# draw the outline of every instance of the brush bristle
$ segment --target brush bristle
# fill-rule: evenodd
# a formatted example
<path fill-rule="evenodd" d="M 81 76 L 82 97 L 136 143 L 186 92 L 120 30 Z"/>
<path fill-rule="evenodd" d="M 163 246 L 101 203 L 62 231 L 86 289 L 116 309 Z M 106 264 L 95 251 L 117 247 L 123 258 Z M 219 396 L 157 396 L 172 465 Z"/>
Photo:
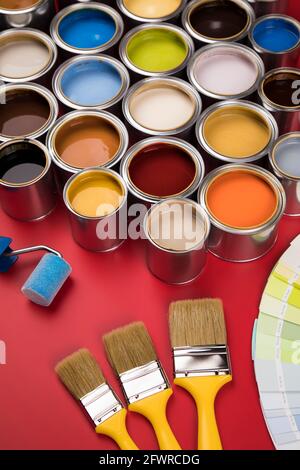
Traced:
<path fill-rule="evenodd" d="M 169 325 L 172 348 L 179 347 L 214 345 L 222 345 L 227 343 L 226 334 L 226 328 L 222 301 L 218 299 L 196 299 L 194 300 L 179 301 L 171 303 L 169 310 Z"/>
<path fill-rule="evenodd" d="M 134 368 L 145 365 L 158 359 L 150 336 L 145 326 L 142 322 L 136 322 L 123 327 L 119 328 L 105 335 L 103 339 L 108 358 L 112 366 L 119 375 Z"/>
<path fill-rule="evenodd" d="M 55 370 L 62 382 L 74 397 L 79 400 L 87 394 L 95 389 L 99 386 L 105 383 L 105 379 L 97 362 L 90 352 L 85 349 L 81 349 L 76 352 L 68 356 L 57 364 Z"/>

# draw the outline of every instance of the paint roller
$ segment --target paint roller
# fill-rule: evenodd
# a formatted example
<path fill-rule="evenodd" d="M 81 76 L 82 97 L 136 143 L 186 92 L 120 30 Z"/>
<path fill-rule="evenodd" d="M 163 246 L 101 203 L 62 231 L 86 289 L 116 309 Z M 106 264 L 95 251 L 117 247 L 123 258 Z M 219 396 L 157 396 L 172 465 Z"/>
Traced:
<path fill-rule="evenodd" d="M 38 305 L 49 306 L 71 273 L 72 269 L 70 265 L 65 261 L 59 252 L 47 246 L 41 245 L 14 250 L 10 246 L 12 239 L 7 237 L 0 236 L 0 273 L 6 273 L 18 259 L 19 256 L 25 254 L 37 251 L 44 251 L 48 252 L 42 258 L 21 289 L 22 293 L 30 300 Z"/>

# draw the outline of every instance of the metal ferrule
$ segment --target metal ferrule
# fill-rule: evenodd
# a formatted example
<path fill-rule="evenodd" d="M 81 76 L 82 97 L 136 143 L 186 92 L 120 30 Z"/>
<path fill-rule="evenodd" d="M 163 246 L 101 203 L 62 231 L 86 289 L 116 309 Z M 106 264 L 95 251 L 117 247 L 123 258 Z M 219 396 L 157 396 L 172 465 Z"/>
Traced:
<path fill-rule="evenodd" d="M 131 20 L 131 23 L 150 23 L 152 24 L 164 22 L 171 20 L 179 16 L 184 8 L 187 2 L 187 0 L 182 0 L 180 6 L 174 11 L 168 15 L 162 17 L 154 18 L 150 18 L 138 16 L 128 10 L 125 5 L 123 0 L 117 0 L 117 3 L 118 7 L 123 14 L 130 20 Z"/>
<path fill-rule="evenodd" d="M 228 349 L 226 345 L 207 345 L 209 346 L 179 347 L 173 349 L 174 375 L 177 378 L 190 377 L 207 376 L 226 375 L 231 374 L 231 369 L 229 353 Z"/>
<path fill-rule="evenodd" d="M 142 80 L 131 86 L 123 101 L 123 113 L 127 121 L 133 129 L 131 135 L 134 141 L 140 140 L 149 136 L 175 136 L 185 138 L 187 138 L 193 126 L 201 114 L 202 106 L 202 101 L 199 94 L 192 85 L 185 81 L 175 77 L 151 77 Z M 167 129 L 163 131 L 148 129 L 137 122 L 133 117 L 130 110 L 130 102 L 134 95 L 139 93 L 143 89 L 147 90 L 161 85 L 175 87 L 188 95 L 193 102 L 195 107 L 194 113 L 190 120 L 185 123 L 181 126 L 173 129 Z"/>
<path fill-rule="evenodd" d="M 26 8 L 18 9 L 12 9 L 0 8 L 0 30 L 11 28 L 18 28 L 29 27 L 38 28 L 39 30 L 48 31 L 49 29 L 49 19 L 51 19 L 55 13 L 55 9 L 54 0 L 37 0 L 35 4 Z"/>
<path fill-rule="evenodd" d="M 187 69 L 187 73 L 189 80 L 194 87 L 203 95 L 213 99 L 214 100 L 226 100 L 239 99 L 251 96 L 252 94 L 256 92 L 260 82 L 265 72 L 264 64 L 258 54 L 250 48 L 244 45 L 236 43 L 219 42 L 205 46 L 198 50 L 196 52 L 190 60 Z M 223 48 L 231 48 L 233 53 L 239 52 L 245 55 L 254 63 L 257 69 L 257 77 L 252 87 L 238 94 L 232 95 L 225 95 L 217 94 L 202 87 L 198 82 L 195 75 L 195 66 L 199 57 L 209 51 L 216 51 Z"/>
<path fill-rule="evenodd" d="M 280 14 L 274 14 L 270 15 L 267 15 L 260 17 L 254 22 L 248 35 L 249 40 L 251 45 L 255 51 L 259 54 L 263 61 L 267 70 L 273 69 L 287 65 L 296 65 L 298 60 L 299 55 L 300 43 L 300 23 L 296 19 L 289 16 L 284 15 Z M 261 23 L 265 21 L 266 19 L 270 20 L 275 19 L 282 19 L 287 21 L 297 28 L 299 32 L 299 39 L 296 45 L 293 47 L 284 51 L 275 52 L 265 49 L 258 44 L 257 43 L 254 38 L 254 31 L 257 26 Z"/>
<path fill-rule="evenodd" d="M 30 139 L 39 139 L 43 137 L 55 122 L 57 118 L 58 114 L 58 104 L 56 99 L 54 95 L 48 89 L 41 85 L 34 83 L 29 82 L 29 83 L 8 84 L 4 84 L 0 86 L 0 106 L 5 106 L 5 101 L 9 95 L 23 90 L 27 91 L 28 90 L 38 93 L 44 97 L 47 101 L 49 105 L 49 117 L 46 123 L 39 129 L 32 133 L 25 136 L 8 136 L 0 133 L 0 142 L 6 142 L 12 139 L 22 137 Z M 1 105 L 3 101 L 3 105 Z"/>
<path fill-rule="evenodd" d="M 126 68 L 119 60 L 104 54 L 100 54 L 98 55 L 91 55 L 87 56 L 81 55 L 70 58 L 58 67 L 53 77 L 52 86 L 54 92 L 59 101 L 69 109 L 79 110 L 83 110 L 87 108 L 87 106 L 81 105 L 72 101 L 64 94 L 61 83 L 65 73 L 71 66 L 82 63 L 86 61 L 93 61 L 106 62 L 114 66 L 120 75 L 122 83 L 119 92 L 112 98 L 108 101 L 102 104 L 93 106 L 88 106 L 88 108 L 93 109 L 102 110 L 114 107 L 114 106 L 121 101 L 127 92 L 130 84 L 130 79 L 129 74 Z"/>
<path fill-rule="evenodd" d="M 191 14 L 199 5 L 211 2 L 211 0 L 194 0 L 189 2 L 183 12 L 182 17 L 182 23 L 185 29 L 193 38 L 197 42 L 198 46 L 207 44 L 212 43 L 219 42 L 221 39 L 217 38 L 209 37 L 202 35 L 193 28 L 190 20 Z M 247 23 L 241 32 L 231 37 L 226 38 L 222 38 L 222 42 L 223 41 L 230 42 L 235 42 L 243 40 L 247 35 L 255 19 L 255 15 L 254 11 L 252 7 L 247 1 L 243 0 L 230 0 L 235 4 L 246 11 L 248 19 Z"/>
<path fill-rule="evenodd" d="M 137 153 L 146 147 L 158 143 L 164 143 L 177 146 L 187 152 L 194 161 L 196 168 L 196 172 L 193 184 L 187 188 L 184 192 L 176 196 L 187 197 L 192 195 L 197 189 L 204 176 L 205 168 L 203 160 L 199 152 L 192 145 L 185 141 L 174 137 L 151 137 L 137 143 L 130 148 L 121 161 L 120 168 L 120 173 L 123 178 L 130 193 L 137 199 L 146 203 L 155 203 L 161 201 L 162 198 L 152 195 L 147 194 L 139 190 L 132 182 L 129 172 L 129 168 L 131 161 Z"/>
<path fill-rule="evenodd" d="M 50 33 L 52 38 L 59 47 L 70 54 L 76 54 L 91 55 L 101 53 L 112 49 L 118 42 L 122 36 L 124 28 L 124 24 L 121 15 L 113 8 L 107 5 L 100 3 L 92 2 L 84 3 L 76 3 L 66 7 L 59 11 L 53 19 L 50 26 Z M 106 43 L 94 48 L 86 48 L 82 49 L 74 47 L 66 43 L 61 37 L 59 33 L 59 26 L 62 20 L 71 13 L 82 10 L 86 10 L 87 9 L 94 9 L 108 14 L 115 21 L 116 29 L 114 36 Z"/>
<path fill-rule="evenodd" d="M 143 366 L 138 367 L 120 374 L 120 381 L 128 404 L 141 400 L 169 388 L 169 383 L 166 375 L 159 361 L 153 361 Z"/>
<path fill-rule="evenodd" d="M 132 77 L 138 80 L 141 76 L 156 77 L 161 77 L 171 75 L 177 75 L 184 70 L 187 64 L 195 50 L 193 41 L 191 37 L 181 28 L 172 24 L 168 23 L 150 24 L 149 23 L 140 25 L 130 30 L 123 38 L 120 43 L 119 48 L 119 54 L 121 59 L 127 67 L 132 73 Z M 168 71 L 162 72 L 151 72 L 141 69 L 133 64 L 129 58 L 127 52 L 127 47 L 129 42 L 135 35 L 141 31 L 154 28 L 157 29 L 163 29 L 171 31 L 181 37 L 181 38 L 186 44 L 188 48 L 188 52 L 186 57 L 184 61 L 176 68 Z"/>
<path fill-rule="evenodd" d="M 60 129 L 67 123 L 79 117 L 89 116 L 93 116 L 105 119 L 113 125 L 119 133 L 120 141 L 120 145 L 115 157 L 101 167 L 106 168 L 110 168 L 117 164 L 124 155 L 128 147 L 129 139 L 127 130 L 121 120 L 109 112 L 88 109 L 80 111 L 74 111 L 64 115 L 57 120 L 55 124 L 50 130 L 47 135 L 46 144 L 52 159 L 55 165 L 56 173 L 59 185 L 62 189 L 68 178 L 82 170 L 82 169 L 71 166 L 62 160 L 56 150 L 55 140 Z"/>
<path fill-rule="evenodd" d="M 300 72 L 299 68 L 289 67 L 284 67 L 280 68 L 273 69 L 267 72 L 261 81 L 258 90 L 259 97 L 262 103 L 263 107 L 267 110 L 272 113 L 278 125 L 279 131 L 279 135 L 291 132 L 291 130 L 299 127 L 300 117 L 300 103 L 296 106 L 291 107 L 287 106 L 283 106 L 275 103 L 269 99 L 266 95 L 264 91 L 264 85 L 267 80 L 271 77 L 277 74 L 288 73 L 297 74 L 299 78 L 298 79 L 300 82 Z M 298 95 L 297 91 L 299 88 L 298 85 L 295 89 L 296 99 L 298 99 Z"/>
<path fill-rule="evenodd" d="M 208 247 L 209 251 L 219 258 L 234 262 L 246 262 L 255 260 L 265 255 L 273 246 L 277 240 L 278 230 L 278 226 L 284 212 L 286 203 L 286 195 L 283 187 L 277 178 L 268 171 L 258 166 L 251 164 L 227 164 L 212 171 L 207 175 L 200 186 L 198 194 L 198 203 L 208 212 L 211 224 L 211 229 L 208 241 Z M 277 209 L 272 218 L 261 225 L 253 228 L 243 228 L 232 227 L 224 224 L 213 216 L 210 212 L 207 203 L 207 190 L 214 179 L 221 174 L 229 173 L 237 170 L 245 170 L 253 172 L 265 180 L 273 189 L 277 197 Z"/>
<path fill-rule="evenodd" d="M 275 156 L 278 146 L 285 142 L 286 142 L 295 137 L 300 140 L 300 132 L 293 132 L 280 136 L 275 143 L 273 148 L 269 154 L 269 163 L 272 170 L 282 184 L 284 188 L 286 195 L 286 202 L 285 215 L 289 216 L 294 217 L 300 216 L 300 178 L 284 172 L 278 165 L 276 161 Z"/>
<path fill-rule="evenodd" d="M 279 136 L 278 127 L 276 121 L 270 112 L 261 106 L 246 100 L 230 100 L 226 101 L 218 102 L 209 107 L 202 113 L 196 125 L 196 137 L 198 142 L 201 147 L 207 154 L 209 158 L 213 157 L 219 160 L 231 163 L 249 163 L 257 161 L 266 156 L 272 147 L 275 140 Z M 263 149 L 259 153 L 242 158 L 236 158 L 220 154 L 208 145 L 204 133 L 204 128 L 206 120 L 212 113 L 221 108 L 232 107 L 232 106 L 239 107 L 257 112 L 264 120 L 268 124 L 271 134 L 269 144 Z"/>
<path fill-rule="evenodd" d="M 111 417 L 123 408 L 123 406 L 121 402 L 114 393 L 112 389 L 105 383 L 86 395 L 80 400 L 86 411 L 96 426 L 102 423 Z"/>
<path fill-rule="evenodd" d="M 49 59 L 47 65 L 41 70 L 33 75 L 25 77 L 17 78 L 0 75 L 0 81 L 11 83 L 37 82 L 46 85 L 51 84 L 51 80 L 50 75 L 55 64 L 57 59 L 57 48 L 55 44 L 49 36 L 41 31 L 36 29 L 28 28 L 21 29 L 10 29 L 0 32 L 0 46 L 15 38 L 16 39 L 24 37 L 24 39 L 29 38 L 34 39 L 42 43 L 47 47 L 49 54 Z"/>

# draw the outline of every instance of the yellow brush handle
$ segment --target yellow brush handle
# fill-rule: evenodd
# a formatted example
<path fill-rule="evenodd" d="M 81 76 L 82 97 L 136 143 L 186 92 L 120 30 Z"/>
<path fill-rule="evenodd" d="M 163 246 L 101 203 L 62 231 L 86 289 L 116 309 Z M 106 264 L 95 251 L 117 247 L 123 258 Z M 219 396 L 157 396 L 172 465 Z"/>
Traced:
<path fill-rule="evenodd" d="M 173 392 L 170 388 L 151 396 L 140 400 L 129 405 L 128 408 L 131 411 L 137 412 L 145 417 L 149 420 L 153 427 L 161 450 L 181 450 L 181 449 L 171 429 L 166 416 L 166 409 L 168 401 Z"/>
<path fill-rule="evenodd" d="M 215 399 L 218 392 L 224 385 L 232 380 L 232 375 L 224 375 L 226 376 L 221 376 L 181 378 L 176 378 L 174 382 L 177 385 L 187 390 L 193 397 L 197 406 L 198 416 L 198 450 L 222 450 L 222 445 L 219 434 L 215 416 L 214 405 Z"/>
<path fill-rule="evenodd" d="M 95 430 L 99 434 L 105 435 L 111 438 L 117 443 L 121 450 L 138 450 L 136 445 L 128 434 L 126 426 L 126 418 L 127 412 L 124 408 L 117 412 L 113 416 L 97 426 Z"/>

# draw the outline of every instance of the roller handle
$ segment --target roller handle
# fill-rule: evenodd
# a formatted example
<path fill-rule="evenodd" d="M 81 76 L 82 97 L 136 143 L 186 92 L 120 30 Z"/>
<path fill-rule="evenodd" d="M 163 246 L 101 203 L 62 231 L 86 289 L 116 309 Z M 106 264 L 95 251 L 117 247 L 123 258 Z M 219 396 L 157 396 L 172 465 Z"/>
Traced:
<path fill-rule="evenodd" d="M 95 432 L 109 437 L 115 441 L 118 445 L 121 450 L 138 450 L 138 448 L 131 438 L 127 431 L 126 424 L 126 417 L 127 413 L 126 409 L 122 408 L 119 412 L 115 413 L 113 416 L 97 426 Z"/>
<path fill-rule="evenodd" d="M 158 441 L 159 447 L 162 450 L 181 450 L 181 448 L 171 429 L 166 416 L 166 409 L 168 401 L 173 392 L 170 388 L 151 396 L 132 403 L 128 407 L 129 410 L 140 414 L 147 418 L 153 427 Z"/>
<path fill-rule="evenodd" d="M 196 403 L 198 415 L 198 450 L 222 450 L 222 445 L 215 416 L 214 404 L 216 396 L 219 391 L 224 385 L 232 380 L 232 375 L 225 375 L 223 376 L 218 376 L 182 378 L 176 378 L 174 383 L 188 391 L 191 395 Z"/>

